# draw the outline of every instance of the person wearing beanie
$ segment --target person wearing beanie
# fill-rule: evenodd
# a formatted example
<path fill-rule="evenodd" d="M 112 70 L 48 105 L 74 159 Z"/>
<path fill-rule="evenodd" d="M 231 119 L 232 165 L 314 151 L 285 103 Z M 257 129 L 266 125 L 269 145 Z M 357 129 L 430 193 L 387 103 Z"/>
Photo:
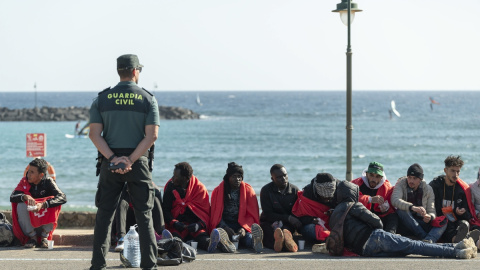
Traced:
<path fill-rule="evenodd" d="M 324 242 L 330 233 L 329 218 L 329 212 L 333 210 L 340 202 L 358 202 L 358 186 L 346 181 L 341 181 L 335 178 L 330 173 L 318 173 L 311 181 L 311 183 L 305 186 L 302 191 L 298 191 L 298 197 L 292 209 L 292 214 L 299 219 L 302 224 L 301 233 L 305 240 L 315 244 Z"/>
<path fill-rule="evenodd" d="M 436 243 L 445 231 L 447 222 L 443 216 L 436 218 L 434 203 L 435 197 L 432 188 L 425 182 L 424 177 L 423 168 L 417 163 L 410 165 L 407 171 L 407 175 L 398 179 L 393 191 L 391 199 L 392 205 L 397 208 L 396 212 L 399 217 L 399 223 L 403 225 L 401 235 L 413 235 L 419 239 L 423 240 L 430 243 Z"/>
<path fill-rule="evenodd" d="M 230 161 L 222 182 L 212 191 L 210 223 L 211 239 L 218 239 L 218 242 L 212 240 L 208 252 L 214 252 L 217 244 L 221 242 L 220 249 L 224 252 L 234 253 L 236 248 L 230 241 L 238 241 L 241 246 L 248 248 L 252 248 L 259 254 L 263 248 L 263 232 L 259 224 L 259 210 L 258 201 L 254 189 L 248 184 L 243 181 L 244 172 L 242 166 Z M 220 237 L 213 237 L 218 234 Z"/>
<path fill-rule="evenodd" d="M 435 208 L 437 216 L 445 216 L 448 220 L 447 227 L 442 237 L 443 241 L 447 243 L 456 243 L 468 237 L 471 226 L 479 226 L 480 222 L 477 218 L 469 187 L 459 176 L 464 163 L 460 156 L 449 155 L 444 161 L 444 174 L 436 177 L 428 184 L 432 187 L 435 197 Z"/>
<path fill-rule="evenodd" d="M 384 230 L 395 234 L 398 226 L 398 216 L 395 211 L 390 202 L 393 187 L 388 180 L 384 171 L 384 166 L 378 162 L 371 162 L 363 172 L 362 177 L 352 180 L 352 182 L 360 187 L 359 201 L 368 209 L 381 218 L 384 225 Z"/>

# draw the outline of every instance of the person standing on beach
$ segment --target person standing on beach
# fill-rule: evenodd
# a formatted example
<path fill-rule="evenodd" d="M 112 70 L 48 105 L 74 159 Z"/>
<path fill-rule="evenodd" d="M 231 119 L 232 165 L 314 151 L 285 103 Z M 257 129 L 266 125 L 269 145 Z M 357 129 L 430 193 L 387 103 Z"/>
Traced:
<path fill-rule="evenodd" d="M 110 246 L 110 231 L 116 208 L 125 182 L 127 183 L 135 212 L 135 216 L 138 226 L 141 255 L 140 268 L 145 269 L 156 269 L 156 261 L 157 249 L 152 220 L 152 211 L 154 199 L 154 188 L 148 164 L 148 150 L 158 138 L 159 116 L 159 111 L 156 99 L 152 94 L 137 85 L 143 66 L 139 63 L 138 56 L 131 54 L 126 54 L 117 58 L 117 71 L 121 81 L 113 88 L 108 88 L 101 92 L 91 105 L 90 112 L 90 130 L 89 137 L 99 152 L 103 155 L 100 170 L 100 174 L 95 201 L 97 212 L 94 233 L 93 251 L 90 269 L 106 269 L 106 262 L 105 258 Z"/>
<path fill-rule="evenodd" d="M 262 210 L 260 217 L 260 224 L 264 233 L 264 238 L 263 243 L 267 248 L 274 249 L 277 253 L 284 249 L 288 251 L 295 252 L 299 249 L 292 236 L 296 229 L 300 232 L 302 225 L 301 221 L 292 214 L 292 208 L 297 199 L 298 187 L 292 184 L 288 180 L 288 174 L 284 166 L 280 164 L 275 164 L 270 168 L 271 182 L 262 187 L 260 194 L 260 199 Z"/>

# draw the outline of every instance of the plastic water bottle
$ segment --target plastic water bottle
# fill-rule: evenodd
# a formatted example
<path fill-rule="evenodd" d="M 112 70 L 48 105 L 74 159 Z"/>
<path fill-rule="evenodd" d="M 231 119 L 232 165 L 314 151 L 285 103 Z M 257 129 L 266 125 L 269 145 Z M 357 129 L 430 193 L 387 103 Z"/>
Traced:
<path fill-rule="evenodd" d="M 131 263 L 132 267 L 140 267 L 140 263 L 141 259 L 140 249 L 139 236 L 135 229 L 138 226 L 137 225 L 131 226 L 129 231 L 128 232 L 124 237 L 124 255 L 127 260 Z"/>

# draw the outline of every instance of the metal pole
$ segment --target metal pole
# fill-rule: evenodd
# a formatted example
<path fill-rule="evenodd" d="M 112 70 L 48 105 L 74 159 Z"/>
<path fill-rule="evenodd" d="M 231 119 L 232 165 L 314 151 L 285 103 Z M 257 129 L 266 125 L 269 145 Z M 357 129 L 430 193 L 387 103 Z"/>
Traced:
<path fill-rule="evenodd" d="M 353 178 L 352 173 L 352 132 L 353 128 L 352 119 L 352 55 L 350 42 L 351 16 L 351 0 L 348 0 L 348 42 L 346 55 L 347 57 L 347 92 L 346 105 L 347 111 L 346 128 L 347 150 L 347 162 L 346 180 L 350 182 Z"/>

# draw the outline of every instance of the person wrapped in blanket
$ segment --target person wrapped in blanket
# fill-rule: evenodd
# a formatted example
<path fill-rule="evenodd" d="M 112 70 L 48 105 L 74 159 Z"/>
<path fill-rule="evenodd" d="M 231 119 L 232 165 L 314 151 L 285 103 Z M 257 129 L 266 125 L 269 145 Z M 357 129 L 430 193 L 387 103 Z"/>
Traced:
<path fill-rule="evenodd" d="M 292 209 L 292 214 L 299 218 L 303 226 L 301 230 L 301 234 L 308 242 L 319 243 L 325 242 L 326 238 L 330 235 L 330 231 L 329 220 L 331 212 L 339 203 L 345 201 L 354 202 L 358 202 L 358 194 L 359 187 L 352 183 L 345 181 L 338 180 L 328 173 L 319 173 L 311 181 L 311 183 L 305 186 L 302 191 L 298 192 L 298 198 Z"/>
<path fill-rule="evenodd" d="M 51 240 L 53 232 L 56 227 L 59 214 L 61 209 L 61 205 L 67 202 L 66 195 L 58 187 L 55 181 L 51 177 L 46 177 L 48 164 L 45 160 L 37 158 L 30 162 L 27 176 L 22 178 L 10 197 L 10 201 L 12 204 L 12 222 L 14 234 L 26 248 L 32 248 L 36 246 L 42 248 L 48 248 L 48 240 Z"/>
<path fill-rule="evenodd" d="M 212 192 L 210 224 L 211 236 L 210 234 L 211 242 L 208 252 L 214 252 L 218 245 L 223 252 L 235 252 L 236 248 L 231 241 L 237 240 L 241 246 L 252 248 L 259 254 L 263 248 L 263 232 L 259 224 L 259 210 L 258 201 L 254 189 L 248 184 L 243 181 L 244 172 L 242 167 L 234 162 L 230 162 L 222 181 Z"/>
<path fill-rule="evenodd" d="M 209 243 L 209 238 L 207 233 L 210 211 L 209 194 L 204 184 L 199 181 L 197 177 L 193 175 L 193 170 L 190 164 L 186 162 L 182 162 L 175 165 L 172 178 L 166 184 L 164 188 L 163 203 L 162 204 L 166 230 L 165 234 L 171 237 L 172 235 L 181 239 L 182 241 L 187 242 L 192 240 L 198 242 L 198 248 L 207 250 Z M 164 234 L 162 231 L 162 237 Z"/>

